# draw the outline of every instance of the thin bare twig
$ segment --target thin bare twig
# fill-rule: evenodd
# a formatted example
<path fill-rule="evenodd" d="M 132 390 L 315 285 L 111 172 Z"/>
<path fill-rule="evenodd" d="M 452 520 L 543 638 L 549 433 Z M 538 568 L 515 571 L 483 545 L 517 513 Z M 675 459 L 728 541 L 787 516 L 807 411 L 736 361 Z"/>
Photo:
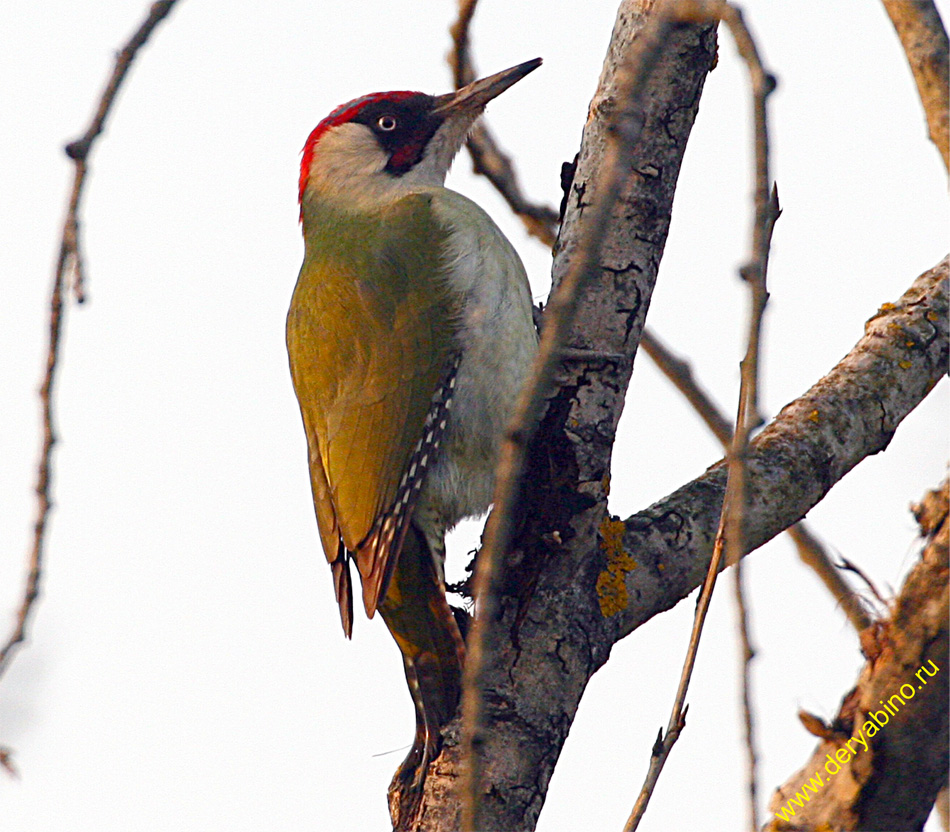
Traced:
<path fill-rule="evenodd" d="M 537 427 L 548 392 L 561 359 L 561 351 L 571 327 L 583 285 L 597 274 L 600 249 L 605 237 L 611 211 L 619 195 L 632 160 L 632 150 L 643 126 L 642 98 L 650 75 L 659 57 L 665 33 L 670 25 L 669 16 L 659 16 L 645 29 L 631 51 L 620 74 L 614 112 L 606 148 L 590 206 L 586 209 L 583 233 L 568 272 L 552 294 L 545 315 L 539 350 L 508 427 L 500 453 L 492 511 L 485 528 L 482 548 L 476 564 L 474 594 L 479 607 L 468 638 L 463 680 L 462 715 L 463 720 L 462 747 L 468 763 L 462 785 L 462 828 L 468 832 L 478 830 L 482 740 L 480 722 L 482 675 L 487 624 L 493 617 L 499 580 L 498 565 L 511 542 L 512 512 L 519 487 L 526 449 Z"/>
<path fill-rule="evenodd" d="M 481 117 L 469 134 L 466 145 L 472 160 L 475 173 L 483 175 L 491 182 L 507 202 L 512 210 L 522 221 L 529 233 L 548 246 L 553 246 L 558 227 L 558 212 L 548 205 L 531 202 L 523 193 L 511 159 L 500 147 L 485 119 Z M 453 45 L 448 57 L 456 88 L 460 88 L 476 79 L 476 71 L 471 57 L 469 31 L 478 0 L 460 0 L 458 18 L 450 29 Z"/>
<path fill-rule="evenodd" d="M 752 299 L 748 332 L 748 349 L 741 363 L 741 379 L 736 428 L 729 451 L 727 486 L 710 566 L 700 595 L 682 674 L 665 736 L 655 745 L 646 779 L 624 829 L 631 832 L 638 827 L 666 760 L 685 724 L 685 696 L 695 661 L 700 637 L 723 555 L 727 563 L 738 564 L 744 551 L 743 520 L 746 486 L 745 459 L 750 431 L 754 428 L 758 410 L 758 359 L 762 318 L 767 300 L 766 277 L 771 234 L 780 212 L 775 187 L 770 188 L 766 99 L 775 87 L 775 78 L 763 68 L 757 49 L 738 9 L 722 0 L 697 0 L 678 4 L 665 12 L 690 21 L 721 20 L 729 26 L 739 53 L 748 65 L 753 94 L 755 170 L 754 213 L 750 261 L 739 272 L 750 288 Z M 750 828 L 757 829 L 754 727 L 749 696 L 748 663 L 751 656 L 744 601 L 739 602 L 740 632 L 744 648 L 743 674 L 745 731 L 749 762 Z M 737 594 L 741 597 L 741 578 L 737 578 Z"/>
<path fill-rule="evenodd" d="M 847 558 L 842 556 L 841 563 L 837 565 L 838 569 L 851 572 L 858 576 L 865 584 L 884 610 L 888 609 L 889 605 L 874 583 L 863 570 Z"/>
<path fill-rule="evenodd" d="M 459 0 L 458 18 L 449 31 L 454 46 L 447 57 L 450 66 L 452 70 L 454 83 L 457 89 L 465 86 L 475 80 L 475 72 L 469 51 L 469 32 L 478 0 Z"/>
<path fill-rule="evenodd" d="M 696 379 L 689 362 L 671 351 L 656 335 L 645 329 L 641 337 L 640 346 L 672 384 L 681 392 L 717 439 L 727 448 L 732 440 L 733 424 L 722 412 Z M 842 608 L 855 630 L 859 632 L 869 626 L 872 620 L 864 606 L 860 597 L 841 576 L 821 542 L 803 520 L 788 528 L 787 532 L 795 544 L 801 561 L 813 570 Z"/>
<path fill-rule="evenodd" d="M 725 448 L 732 442 L 734 429 L 731 420 L 726 417 L 694 377 L 691 366 L 688 361 L 676 355 L 655 335 L 644 330 L 639 346 L 646 352 L 657 367 L 684 396 L 716 438 Z"/>
<path fill-rule="evenodd" d="M 950 71 L 948 67 L 948 36 L 933 0 L 881 0 L 898 35 L 913 74 L 928 124 L 930 139 L 938 149 L 946 169 L 950 172 L 950 125 L 948 111 L 950 107 Z"/>
<path fill-rule="evenodd" d="M 800 521 L 787 530 L 796 545 L 800 559 L 815 572 L 835 598 L 844 611 L 855 630 L 859 633 L 873 623 L 873 619 L 866 608 L 859 593 L 855 592 L 841 576 L 841 570 L 834 565 L 821 542 L 817 539 L 804 521 Z"/>
<path fill-rule="evenodd" d="M 755 727 L 751 683 L 751 664 L 756 652 L 751 640 L 748 608 L 744 597 L 742 562 L 741 557 L 734 564 L 733 581 L 740 649 L 740 681 L 742 705 L 743 733 L 747 760 L 748 820 L 750 832 L 758 832 L 757 768 L 757 756 L 755 740 Z"/>
<path fill-rule="evenodd" d="M 66 146 L 65 152 L 76 164 L 58 255 L 54 270 L 50 300 L 49 336 L 46 366 L 40 390 L 42 428 L 43 432 L 35 488 L 37 503 L 25 590 L 12 633 L 0 651 L 0 677 L 6 671 L 17 647 L 26 640 L 28 620 L 39 592 L 48 519 L 51 508 L 52 452 L 56 439 L 53 423 L 53 394 L 65 312 L 63 298 L 67 276 L 72 274 L 72 286 L 78 303 L 84 298 L 84 283 L 79 234 L 79 208 L 88 169 L 88 157 L 96 139 L 100 135 L 117 93 L 139 49 L 147 40 L 157 25 L 169 14 L 177 0 L 163 0 L 152 4 L 146 18 L 116 57 L 114 69 L 98 102 L 96 111 L 88 128 L 82 136 Z M 0 760 L 9 759 L 9 749 L 0 749 Z"/>

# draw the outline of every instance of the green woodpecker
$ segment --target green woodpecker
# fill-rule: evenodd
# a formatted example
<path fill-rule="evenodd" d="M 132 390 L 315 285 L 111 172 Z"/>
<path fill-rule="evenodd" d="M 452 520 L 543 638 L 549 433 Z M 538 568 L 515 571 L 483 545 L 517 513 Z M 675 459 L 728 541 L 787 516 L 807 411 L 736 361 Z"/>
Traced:
<path fill-rule="evenodd" d="M 287 341 L 292 377 L 306 432 L 312 490 L 321 541 L 331 568 L 344 631 L 349 638 L 354 615 L 349 560 L 355 560 L 362 584 L 363 605 L 369 618 L 378 609 L 401 650 L 417 716 L 416 742 L 400 771 L 417 782 L 439 745 L 439 729 L 452 718 L 459 700 L 463 641 L 445 597 L 443 579 L 444 535 L 462 518 L 483 513 L 491 503 L 494 469 L 503 432 L 537 346 L 528 279 L 516 251 L 487 214 L 469 199 L 442 186 L 449 167 L 486 103 L 541 64 L 537 58 L 442 96 L 402 91 L 367 95 L 338 107 L 311 132 L 303 151 L 299 188 L 305 254 L 287 318 Z"/>

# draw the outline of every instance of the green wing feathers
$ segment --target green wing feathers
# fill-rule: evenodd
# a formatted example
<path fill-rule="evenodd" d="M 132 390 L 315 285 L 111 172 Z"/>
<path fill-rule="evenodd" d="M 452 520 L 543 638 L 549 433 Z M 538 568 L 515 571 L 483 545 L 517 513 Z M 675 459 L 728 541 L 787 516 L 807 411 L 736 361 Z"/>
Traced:
<path fill-rule="evenodd" d="M 337 573 L 347 567 L 338 546 L 356 553 L 392 504 L 452 349 L 462 299 L 452 299 L 443 271 L 444 232 L 432 218 L 428 196 L 415 194 L 372 216 L 345 217 L 311 205 L 304 219 L 306 252 L 287 319 L 287 341 L 293 381 L 303 418 L 309 447 L 312 489 L 321 538 L 327 558 L 334 566 L 334 579 L 346 630 L 353 613 L 344 614 L 349 582 L 337 580 Z M 360 573 L 387 574 L 386 564 L 360 563 Z M 370 616 L 380 600 L 378 580 L 375 592 L 364 598 Z"/>

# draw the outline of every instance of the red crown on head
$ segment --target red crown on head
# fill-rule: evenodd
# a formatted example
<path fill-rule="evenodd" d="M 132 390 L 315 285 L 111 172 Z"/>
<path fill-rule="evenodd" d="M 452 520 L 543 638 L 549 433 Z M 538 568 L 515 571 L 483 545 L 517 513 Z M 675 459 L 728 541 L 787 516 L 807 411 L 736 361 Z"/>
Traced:
<path fill-rule="evenodd" d="M 373 93 L 354 99 L 339 106 L 335 109 L 314 128 L 303 147 L 299 180 L 298 201 L 301 205 L 313 158 L 316 145 L 325 133 L 333 127 L 352 121 L 366 105 L 385 100 L 400 101 L 417 94 L 412 91 L 390 91 Z"/>

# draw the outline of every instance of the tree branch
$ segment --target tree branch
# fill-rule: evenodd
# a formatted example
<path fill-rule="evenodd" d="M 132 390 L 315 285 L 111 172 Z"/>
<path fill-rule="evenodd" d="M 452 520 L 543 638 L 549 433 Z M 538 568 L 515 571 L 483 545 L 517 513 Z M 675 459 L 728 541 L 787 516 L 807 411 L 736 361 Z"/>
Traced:
<path fill-rule="evenodd" d="M 948 68 L 948 36 L 933 0 L 881 0 L 899 37 L 916 83 L 929 128 L 929 137 L 938 149 L 946 169 L 950 172 L 950 128 L 948 112 L 950 108 L 950 72 Z"/>
<path fill-rule="evenodd" d="M 529 233 L 548 246 L 553 246 L 558 222 L 558 212 L 549 206 L 532 202 L 524 196 L 512 160 L 500 147 L 484 116 L 474 125 L 467 138 L 466 145 L 472 160 L 474 172 L 485 176 L 505 199 L 511 209 L 522 221 Z M 461 88 L 477 78 L 471 54 L 469 32 L 478 0 L 460 0 L 458 18 L 450 29 L 453 45 L 448 57 L 456 88 Z"/>
<path fill-rule="evenodd" d="M 921 830 L 948 775 L 948 636 L 948 620 L 950 595 L 948 559 L 948 493 L 946 479 L 940 488 L 927 494 L 914 510 L 926 545 L 894 604 L 891 616 L 868 629 L 863 640 L 867 661 L 854 688 L 844 698 L 834 721 L 819 732 L 824 738 L 803 768 L 777 789 L 769 806 L 775 815 L 766 830 L 860 829 Z"/>
<path fill-rule="evenodd" d="M 646 24 L 617 69 L 615 108 L 609 120 L 600 169 L 593 184 L 593 199 L 570 265 L 553 290 L 545 312 L 538 353 L 515 408 L 500 450 L 492 510 L 485 527 L 482 547 L 476 562 L 473 592 L 478 608 L 467 638 L 462 697 L 463 753 L 468 763 L 463 772 L 462 828 L 467 832 L 485 828 L 480 814 L 481 752 L 484 739 L 479 728 L 486 643 L 501 579 L 498 564 L 508 550 L 514 528 L 514 509 L 528 447 L 540 421 L 583 290 L 599 273 L 600 256 L 611 214 L 621 194 L 644 123 L 644 104 L 648 81 L 663 48 L 663 39 L 671 25 L 671 15 L 657 14 Z"/>
<path fill-rule="evenodd" d="M 841 575 L 841 571 L 831 561 L 824 547 L 804 521 L 799 521 L 786 530 L 795 543 L 800 559 L 813 570 L 842 608 L 855 630 L 859 633 L 873 622 L 865 606 L 860 595 L 851 588 Z"/>
<path fill-rule="evenodd" d="M 647 328 L 643 332 L 639 346 L 651 359 L 657 367 L 684 397 L 724 448 L 731 444 L 734 427 L 732 421 L 722 413 L 693 374 L 692 367 L 689 361 L 677 355 Z"/>
<path fill-rule="evenodd" d="M 674 353 L 646 327 L 641 338 L 640 346 L 651 358 L 658 368 L 683 395 L 723 446 L 727 447 L 731 440 L 733 428 L 731 421 L 723 414 L 695 377 L 689 362 Z M 787 532 L 794 542 L 802 562 L 814 571 L 844 611 L 855 630 L 859 632 L 872 623 L 859 594 L 853 591 L 832 562 L 823 545 L 804 520 L 790 526 Z"/>
<path fill-rule="evenodd" d="M 542 565 L 556 560 L 571 518 L 582 506 L 601 505 L 606 498 L 610 449 L 666 235 L 677 176 L 705 77 L 715 58 L 715 35 L 712 26 L 676 25 L 667 33 L 650 85 L 633 159 L 625 170 L 621 199 L 613 206 L 595 279 L 587 284 L 572 332 L 571 358 L 560 364 L 558 390 L 548 402 L 542 432 L 529 447 L 530 488 L 524 493 L 524 511 L 515 527 L 519 543 L 500 571 L 497 616 L 479 615 L 487 624 L 483 713 L 491 729 L 484 738 L 481 830 L 533 829 L 549 779 L 590 668 L 569 677 L 566 688 L 554 690 L 545 685 L 547 670 L 528 668 L 512 673 L 512 660 L 525 645 L 521 635 L 535 646 L 528 604 Z M 621 5 L 599 89 L 592 104 L 574 181 L 571 187 L 554 270 L 556 286 L 574 266 L 597 205 L 607 202 L 596 190 L 609 129 L 619 105 L 620 70 L 632 41 L 641 34 L 654 4 L 651 0 L 625 0 Z M 464 767 L 457 724 L 446 731 L 443 753 L 428 771 L 420 830 L 458 830 L 460 809 L 457 783 Z M 603 423 L 583 428 L 596 430 L 597 440 L 574 445 L 563 431 L 574 396 L 586 397 L 588 393 L 597 398 Z M 565 668 L 574 666 L 572 641 L 583 634 L 563 627 L 564 616 L 548 620 L 556 633 L 565 633 Z M 552 695 L 550 706 L 537 711 L 538 723 L 521 706 L 534 713 L 533 696 L 542 688 Z M 576 460 L 560 466 L 561 450 L 585 454 L 581 476 Z M 511 697 L 516 679 L 530 681 L 528 695 Z M 544 658 L 550 661 L 553 642 L 548 639 Z M 590 317 L 596 317 L 595 327 L 586 326 Z M 587 476 L 588 463 L 597 471 Z"/>
<path fill-rule="evenodd" d="M 169 13 L 177 0 L 162 0 L 151 5 L 148 15 L 117 56 L 113 71 L 99 100 L 92 121 L 83 136 L 65 146 L 65 152 L 76 164 L 51 288 L 48 349 L 44 375 L 40 386 L 41 414 L 43 436 L 40 450 L 35 489 L 37 501 L 32 544 L 29 554 L 26 585 L 13 630 L 0 651 L 0 677 L 6 671 L 18 646 L 27 638 L 28 621 L 39 592 L 48 519 L 52 506 L 52 451 L 56 441 L 53 412 L 53 394 L 65 312 L 63 298 L 67 274 L 73 273 L 73 287 L 78 303 L 84 300 L 84 280 L 79 235 L 79 215 L 81 199 L 88 171 L 88 157 L 95 142 L 102 131 L 117 94 L 138 51 L 148 39 L 154 29 Z M 9 759 L 9 749 L 0 749 L 0 761 Z"/>

